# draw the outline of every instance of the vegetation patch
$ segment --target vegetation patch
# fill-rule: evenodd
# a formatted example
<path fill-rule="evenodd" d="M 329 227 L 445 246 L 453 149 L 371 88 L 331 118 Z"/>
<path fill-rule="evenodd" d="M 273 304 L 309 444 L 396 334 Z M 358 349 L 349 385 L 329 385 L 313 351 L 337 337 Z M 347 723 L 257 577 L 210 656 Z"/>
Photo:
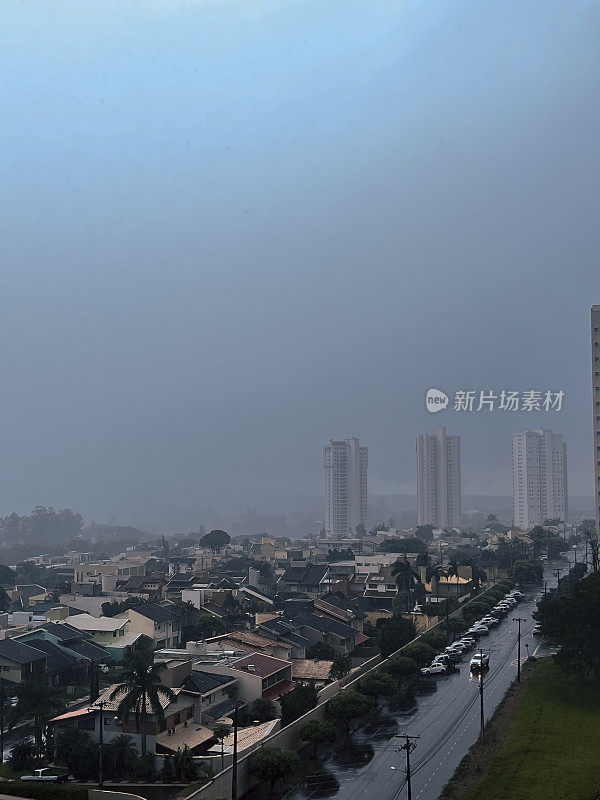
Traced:
<path fill-rule="evenodd" d="M 442 793 L 443 800 L 595 800 L 599 797 L 600 779 L 594 766 L 600 746 L 600 687 L 596 682 L 580 680 L 565 674 L 551 658 L 525 665 L 522 684 L 513 684 L 486 729 L 486 740 L 473 746 Z"/>

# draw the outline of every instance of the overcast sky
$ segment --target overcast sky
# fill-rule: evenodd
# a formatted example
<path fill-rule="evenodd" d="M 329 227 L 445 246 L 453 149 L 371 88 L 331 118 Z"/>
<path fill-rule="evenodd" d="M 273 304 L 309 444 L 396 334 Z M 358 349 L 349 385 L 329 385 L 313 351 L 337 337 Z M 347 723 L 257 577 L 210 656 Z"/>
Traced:
<path fill-rule="evenodd" d="M 600 299 L 600 93 L 600 4 L 581 0 L 261 0 L 5 0 L 0 13 L 2 241 L 0 511 L 28 511 L 35 503 L 75 507 L 99 520 L 151 507 L 214 503 L 219 509 L 293 493 L 319 494 L 323 489 L 322 446 L 328 439 L 356 435 L 369 447 L 371 493 L 411 492 L 415 487 L 414 436 L 441 423 L 462 436 L 463 489 L 468 493 L 509 494 L 511 483 L 510 434 L 524 427 L 551 427 L 568 438 L 571 493 L 593 493 L 588 308 Z M 459 389 L 563 390 L 566 395 L 561 413 L 426 413 L 422 397 L 430 385 L 452 392 Z"/>

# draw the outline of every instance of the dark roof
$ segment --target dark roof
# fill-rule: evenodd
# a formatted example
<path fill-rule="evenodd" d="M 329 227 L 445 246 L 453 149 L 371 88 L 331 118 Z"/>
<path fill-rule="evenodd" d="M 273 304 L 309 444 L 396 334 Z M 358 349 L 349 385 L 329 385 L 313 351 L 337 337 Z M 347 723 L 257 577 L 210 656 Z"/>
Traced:
<path fill-rule="evenodd" d="M 45 653 L 33 647 L 9 638 L 9 639 L 0 640 L 0 656 L 21 664 L 25 664 L 34 661 L 45 659 Z"/>
<path fill-rule="evenodd" d="M 146 603 L 131 609 L 131 610 L 157 623 L 173 622 L 177 621 L 176 617 L 169 609 L 153 603 Z"/>
<path fill-rule="evenodd" d="M 107 650 L 99 645 L 85 640 L 65 643 L 64 647 L 85 658 L 91 661 L 101 661 L 107 657 Z"/>
<path fill-rule="evenodd" d="M 326 633 L 333 633 L 344 638 L 353 638 L 359 633 L 355 629 L 348 625 L 326 617 L 322 617 L 309 613 L 301 613 L 295 618 L 295 622 L 301 626 L 311 627 Z"/>
<path fill-rule="evenodd" d="M 186 678 L 182 686 L 183 689 L 194 692 L 199 692 L 203 694 L 208 693 L 221 686 L 228 684 L 236 679 L 229 675 L 223 675 L 206 672 L 193 671 Z"/>
<path fill-rule="evenodd" d="M 67 623 L 61 623 L 47 622 L 41 626 L 41 628 L 65 643 L 76 640 L 88 640 L 92 638 L 91 635 L 72 626 Z"/>
<path fill-rule="evenodd" d="M 304 577 L 304 583 L 309 584 L 318 584 L 322 580 L 326 573 L 328 569 L 328 565 L 324 564 L 319 565 L 315 564 L 310 564 L 307 573 Z"/>
<path fill-rule="evenodd" d="M 286 582 L 300 582 L 303 578 L 306 572 L 306 566 L 304 565 L 302 566 L 291 566 L 286 569 L 281 579 Z"/>
<path fill-rule="evenodd" d="M 291 667 L 290 662 L 259 653 L 252 653 L 240 659 L 231 665 L 233 669 L 260 676 L 262 678 L 267 677 L 287 667 Z"/>
<path fill-rule="evenodd" d="M 46 654 L 46 668 L 50 671 L 60 671 L 72 667 L 74 663 L 74 659 L 68 656 L 58 647 L 50 641 L 42 639 L 29 639 L 28 641 L 32 646 Z"/>

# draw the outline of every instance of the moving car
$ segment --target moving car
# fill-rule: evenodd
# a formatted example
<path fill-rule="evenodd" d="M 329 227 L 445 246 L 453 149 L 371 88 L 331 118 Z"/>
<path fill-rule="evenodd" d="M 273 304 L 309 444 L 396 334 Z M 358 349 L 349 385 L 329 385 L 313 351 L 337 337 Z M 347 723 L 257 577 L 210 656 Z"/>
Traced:
<path fill-rule="evenodd" d="M 437 663 L 434 661 L 429 667 L 423 667 L 420 671 L 422 675 L 444 675 L 448 672 L 448 667 L 441 663 Z"/>
<path fill-rule="evenodd" d="M 63 783 L 68 781 L 69 777 L 68 772 L 60 772 L 50 768 L 46 767 L 34 770 L 34 774 L 30 775 L 23 775 L 20 780 L 23 781 L 48 782 Z"/>
<path fill-rule="evenodd" d="M 470 670 L 474 672 L 477 671 L 488 668 L 489 666 L 489 656 L 484 653 L 479 653 L 474 655 L 471 659 L 470 664 Z"/>

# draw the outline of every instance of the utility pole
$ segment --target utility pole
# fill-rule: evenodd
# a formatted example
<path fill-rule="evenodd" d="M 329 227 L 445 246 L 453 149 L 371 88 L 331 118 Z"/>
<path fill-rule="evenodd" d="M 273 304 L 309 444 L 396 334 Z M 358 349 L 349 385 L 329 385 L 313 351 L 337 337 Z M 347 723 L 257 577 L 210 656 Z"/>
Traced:
<path fill-rule="evenodd" d="M 557 580 L 557 593 L 560 594 L 560 584 L 559 586 L 560 578 L 560 573 L 564 570 L 560 568 L 556 568 L 552 571 L 556 574 Z"/>
<path fill-rule="evenodd" d="M 238 707 L 236 704 L 233 717 L 233 733 L 234 739 L 233 743 L 232 780 L 231 800 L 237 800 L 237 775 L 238 771 L 237 754 L 238 715 Z"/>
<path fill-rule="evenodd" d="M 518 625 L 518 644 L 517 667 L 517 682 L 520 683 L 521 677 L 521 663 L 520 659 L 521 649 L 521 622 L 527 621 L 523 618 L 513 618 L 513 621 L 517 621 Z"/>
<path fill-rule="evenodd" d="M 484 650 L 480 649 L 481 662 L 480 663 L 479 683 L 480 705 L 480 738 L 482 742 L 484 739 L 485 719 L 484 716 L 484 693 L 483 670 L 483 651 Z"/>
<path fill-rule="evenodd" d="M 446 627 L 446 634 L 448 640 L 449 634 L 449 597 L 447 594 L 446 599 L 445 607 Z M 447 586 L 447 590 L 448 592 L 448 588 Z"/>
<path fill-rule="evenodd" d="M 3 683 L 0 682 L 0 764 L 2 764 L 4 760 L 3 758 L 4 744 L 4 704 L 5 700 Z"/>
<path fill-rule="evenodd" d="M 411 776 L 410 759 L 410 754 L 417 746 L 415 740 L 420 738 L 419 736 L 401 735 L 395 738 L 400 738 L 405 740 L 403 744 L 398 747 L 398 752 L 405 751 L 406 753 L 406 769 L 407 791 L 407 800 L 412 800 Z"/>
<path fill-rule="evenodd" d="M 103 715 L 104 703 L 105 702 L 101 701 L 97 704 L 100 710 L 100 721 L 99 744 L 99 762 L 98 779 L 99 789 L 103 789 L 103 732 L 104 722 Z"/>
<path fill-rule="evenodd" d="M 547 593 L 547 583 L 545 580 L 544 585 L 544 598 L 546 597 Z"/>

